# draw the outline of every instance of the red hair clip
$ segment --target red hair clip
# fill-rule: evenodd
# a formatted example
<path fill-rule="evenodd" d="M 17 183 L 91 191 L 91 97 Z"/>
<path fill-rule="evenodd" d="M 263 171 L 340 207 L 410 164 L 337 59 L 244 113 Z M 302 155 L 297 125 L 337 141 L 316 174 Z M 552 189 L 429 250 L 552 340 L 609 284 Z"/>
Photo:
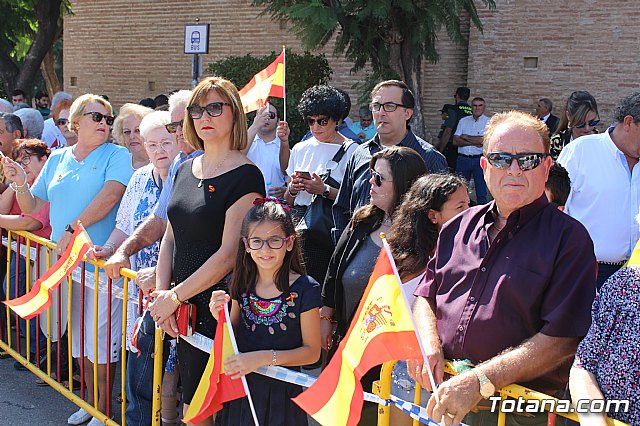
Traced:
<path fill-rule="evenodd" d="M 257 205 L 262 204 L 268 202 L 273 202 L 280 205 L 284 208 L 284 210 L 288 212 L 290 211 L 290 207 L 287 202 L 286 200 L 282 200 L 275 197 L 267 197 L 263 198 L 257 198 L 253 201 L 253 205 Z"/>

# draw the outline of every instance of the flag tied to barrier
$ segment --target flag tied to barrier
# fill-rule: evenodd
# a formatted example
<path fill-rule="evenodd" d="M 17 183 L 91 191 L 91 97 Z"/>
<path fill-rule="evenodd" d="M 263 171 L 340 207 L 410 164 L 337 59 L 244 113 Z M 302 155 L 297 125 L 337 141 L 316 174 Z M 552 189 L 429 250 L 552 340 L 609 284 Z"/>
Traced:
<path fill-rule="evenodd" d="M 221 409 L 223 403 L 229 401 L 247 396 L 246 378 L 233 379 L 224 371 L 224 360 L 236 353 L 233 338 L 230 333 L 230 325 L 227 320 L 228 310 L 226 305 L 220 312 L 213 344 L 213 349 L 211 353 L 204 372 L 188 410 L 183 420 L 186 423 L 199 423 Z"/>
<path fill-rule="evenodd" d="M 284 49 L 281 54 L 268 67 L 257 73 L 247 85 L 242 88 L 239 92 L 245 113 L 249 113 L 265 106 L 270 96 L 284 98 L 284 89 L 285 67 L 284 65 L 285 55 Z"/>
<path fill-rule="evenodd" d="M 391 360 L 404 359 L 422 359 L 422 354 L 409 309 L 402 293 L 401 286 L 388 244 L 383 240 L 384 244 L 364 294 L 346 336 L 341 342 L 331 361 L 312 386 L 292 400 L 322 425 L 356 425 L 360 418 L 364 395 L 360 380 L 371 368 Z"/>
<path fill-rule="evenodd" d="M 51 303 L 51 294 L 59 285 L 79 264 L 88 250 L 92 247 L 92 243 L 86 231 L 82 225 L 79 223 L 65 251 L 57 261 L 42 277 L 38 278 L 29 293 L 14 299 L 3 302 L 22 318 L 28 320 L 33 318 L 47 309 Z"/>

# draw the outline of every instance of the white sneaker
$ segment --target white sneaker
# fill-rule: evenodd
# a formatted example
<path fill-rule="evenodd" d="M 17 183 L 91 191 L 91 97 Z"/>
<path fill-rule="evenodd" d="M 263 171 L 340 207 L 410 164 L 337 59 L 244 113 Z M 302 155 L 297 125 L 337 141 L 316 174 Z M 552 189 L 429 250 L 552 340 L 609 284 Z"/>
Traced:
<path fill-rule="evenodd" d="M 101 426 L 105 424 L 96 418 L 94 416 L 89 423 L 88 422 L 87 426 Z"/>
<path fill-rule="evenodd" d="M 74 413 L 68 418 L 68 424 L 71 425 L 78 425 L 82 424 L 86 422 L 92 418 L 92 415 L 85 410 L 81 408 L 76 412 Z"/>

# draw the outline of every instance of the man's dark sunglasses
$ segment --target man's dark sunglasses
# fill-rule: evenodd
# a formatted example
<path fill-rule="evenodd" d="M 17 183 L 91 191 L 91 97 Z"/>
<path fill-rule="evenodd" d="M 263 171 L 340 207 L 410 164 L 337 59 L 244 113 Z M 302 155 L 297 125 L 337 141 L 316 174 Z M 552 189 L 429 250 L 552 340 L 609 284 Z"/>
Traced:
<path fill-rule="evenodd" d="M 575 128 L 579 128 L 580 129 L 584 128 L 588 125 L 592 128 L 596 127 L 599 124 L 600 120 L 598 119 L 590 121 L 587 123 L 582 123 L 584 124 L 574 126 Z"/>
<path fill-rule="evenodd" d="M 181 121 L 173 122 L 169 123 L 165 125 L 166 130 L 170 133 L 176 133 L 178 127 L 183 127 L 183 121 L 185 120 L 179 120 Z"/>
<path fill-rule="evenodd" d="M 192 105 L 187 107 L 187 110 L 192 119 L 201 119 L 205 111 L 206 111 L 208 115 L 212 117 L 216 117 L 221 115 L 223 111 L 223 106 L 226 105 L 231 106 L 231 104 L 226 102 L 213 102 L 208 104 L 204 107 L 197 105 Z"/>
<path fill-rule="evenodd" d="M 83 114 L 83 116 L 90 115 L 91 115 L 91 117 L 94 122 L 99 123 L 104 119 L 107 125 L 111 126 L 114 122 L 115 117 L 106 115 L 98 112 L 88 112 Z"/>
<path fill-rule="evenodd" d="M 65 118 L 58 118 L 60 119 L 56 120 L 56 125 L 60 126 L 63 125 L 67 125 L 69 121 Z"/>
<path fill-rule="evenodd" d="M 532 170 L 538 167 L 547 155 L 542 153 L 526 153 L 513 155 L 507 153 L 493 152 L 487 154 L 486 157 L 489 163 L 493 166 L 500 169 L 508 169 L 514 160 L 516 160 L 520 169 L 523 171 L 527 171 Z"/>
<path fill-rule="evenodd" d="M 374 102 L 369 105 L 371 111 L 378 112 L 382 107 L 385 112 L 391 112 L 395 111 L 398 107 L 408 108 L 407 106 L 393 102 L 387 102 L 382 104 L 375 102 Z"/>
<path fill-rule="evenodd" d="M 327 126 L 329 119 L 325 117 L 323 118 L 314 119 L 309 117 L 308 116 L 306 120 L 309 127 L 311 127 L 316 123 L 320 126 L 322 127 Z"/>

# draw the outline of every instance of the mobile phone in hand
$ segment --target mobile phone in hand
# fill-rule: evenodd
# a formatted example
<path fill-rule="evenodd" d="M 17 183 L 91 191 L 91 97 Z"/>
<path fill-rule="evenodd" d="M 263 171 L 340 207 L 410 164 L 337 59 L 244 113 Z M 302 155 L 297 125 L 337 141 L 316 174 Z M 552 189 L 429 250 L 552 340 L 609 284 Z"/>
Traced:
<path fill-rule="evenodd" d="M 306 171 L 298 171 L 294 172 L 296 173 L 298 177 L 303 179 L 310 180 L 312 179 L 310 172 Z"/>

